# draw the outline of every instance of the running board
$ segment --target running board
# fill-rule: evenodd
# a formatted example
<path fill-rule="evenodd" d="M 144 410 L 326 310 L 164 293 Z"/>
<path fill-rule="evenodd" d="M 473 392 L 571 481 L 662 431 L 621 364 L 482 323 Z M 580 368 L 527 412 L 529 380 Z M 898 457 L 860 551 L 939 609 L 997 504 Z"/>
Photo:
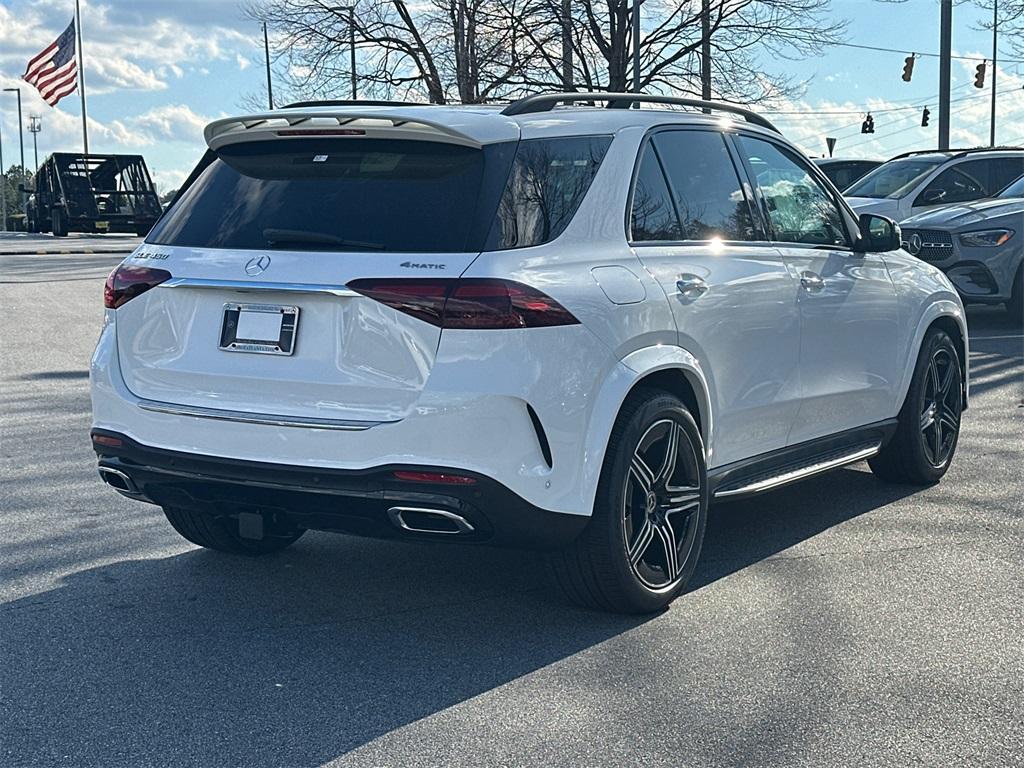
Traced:
<path fill-rule="evenodd" d="M 779 473 L 754 479 L 744 485 L 736 487 L 725 487 L 715 491 L 714 498 L 725 498 L 755 494 L 774 489 L 834 469 L 869 458 L 877 454 L 881 449 L 881 441 L 867 446 L 863 445 L 835 453 L 827 457 L 819 457 L 814 463 L 787 469 Z"/>

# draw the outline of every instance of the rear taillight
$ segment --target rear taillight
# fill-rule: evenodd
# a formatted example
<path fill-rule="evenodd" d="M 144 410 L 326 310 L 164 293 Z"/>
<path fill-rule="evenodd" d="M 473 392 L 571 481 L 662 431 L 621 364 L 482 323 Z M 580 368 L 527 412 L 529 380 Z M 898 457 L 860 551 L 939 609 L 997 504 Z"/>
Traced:
<path fill-rule="evenodd" d="M 445 329 L 503 329 L 545 327 L 578 324 L 578 320 L 554 299 L 531 287 L 511 281 L 496 279 L 473 278 L 469 279 L 362 279 L 348 283 L 349 288 L 399 311 Z"/>
<path fill-rule="evenodd" d="M 476 484 L 476 479 L 468 476 L 447 473 L 397 470 L 392 473 L 396 479 L 408 482 L 454 485 L 471 485 Z"/>
<path fill-rule="evenodd" d="M 106 308 L 115 309 L 119 307 L 148 290 L 164 282 L 172 277 L 171 273 L 165 270 L 141 266 L 127 265 L 122 264 L 113 270 L 107 278 L 104 289 L 104 304 Z"/>

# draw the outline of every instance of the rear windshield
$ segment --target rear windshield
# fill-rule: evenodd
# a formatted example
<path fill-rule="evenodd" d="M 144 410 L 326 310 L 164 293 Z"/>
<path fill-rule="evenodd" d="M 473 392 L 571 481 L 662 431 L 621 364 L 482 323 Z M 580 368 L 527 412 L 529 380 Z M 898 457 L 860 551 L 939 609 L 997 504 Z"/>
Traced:
<path fill-rule="evenodd" d="M 186 188 L 146 239 L 153 244 L 217 248 L 405 252 L 466 252 L 524 247 L 549 242 L 564 230 L 585 195 L 610 142 L 610 137 L 570 137 L 492 144 L 480 149 L 432 142 L 377 139 L 298 139 L 234 144 L 208 155 Z"/>
<path fill-rule="evenodd" d="M 456 252 L 478 250 L 488 231 L 508 170 L 515 144 L 499 144 L 480 149 L 433 142 L 372 139 L 298 139 L 232 144 L 207 159 L 207 163 L 147 239 L 156 244 L 233 249 L 352 250 L 395 252 Z"/>

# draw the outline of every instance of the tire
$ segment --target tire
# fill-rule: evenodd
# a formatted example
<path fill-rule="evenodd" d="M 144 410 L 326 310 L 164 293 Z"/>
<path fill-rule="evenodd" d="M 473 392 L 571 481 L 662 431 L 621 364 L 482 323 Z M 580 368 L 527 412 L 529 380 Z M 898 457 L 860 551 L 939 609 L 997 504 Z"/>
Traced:
<path fill-rule="evenodd" d="M 685 588 L 694 571 L 701 550 L 707 518 L 708 488 L 703 442 L 693 417 L 679 399 L 657 389 L 639 388 L 627 398 L 613 428 L 598 487 L 592 518 L 577 540 L 550 558 L 556 581 L 571 600 L 586 607 L 621 613 L 651 613 L 667 607 Z M 674 461 L 669 462 L 670 442 L 675 439 Z"/>
<path fill-rule="evenodd" d="M 906 399 L 898 417 L 896 433 L 882 451 L 868 461 L 875 476 L 891 482 L 919 485 L 930 485 L 938 482 L 950 467 L 958 442 L 962 408 L 962 382 L 961 363 L 956 346 L 945 331 L 933 328 L 925 336 L 916 362 L 914 375 Z"/>
<path fill-rule="evenodd" d="M 288 547 L 301 537 L 305 530 L 282 527 L 267 531 L 262 539 L 249 539 L 239 536 L 237 520 L 226 516 L 215 516 L 205 512 L 175 507 L 164 507 L 163 510 L 172 527 L 187 540 L 199 546 L 226 553 L 253 556 L 257 556 L 280 551 Z"/>
<path fill-rule="evenodd" d="M 56 237 L 63 237 L 68 235 L 68 226 L 63 211 L 58 208 L 53 209 L 51 214 L 52 228 L 52 234 Z"/>
<path fill-rule="evenodd" d="M 1012 287 L 1011 298 L 1005 305 L 1012 318 L 1017 321 L 1024 321 L 1024 265 L 1022 265 L 1016 273 Z"/>

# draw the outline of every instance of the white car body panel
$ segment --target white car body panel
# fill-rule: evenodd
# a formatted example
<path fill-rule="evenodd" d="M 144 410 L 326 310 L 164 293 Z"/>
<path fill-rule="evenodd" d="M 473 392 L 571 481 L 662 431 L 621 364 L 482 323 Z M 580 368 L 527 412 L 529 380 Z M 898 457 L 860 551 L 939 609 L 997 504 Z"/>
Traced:
<path fill-rule="evenodd" d="M 608 439 L 622 403 L 644 376 L 668 370 L 680 372 L 694 389 L 709 468 L 720 467 L 806 440 L 896 416 L 909 385 L 918 346 L 928 325 L 939 316 L 953 317 L 967 339 L 961 303 L 942 273 L 904 254 L 789 253 L 775 244 L 629 247 L 624 227 L 636 154 L 648 129 L 681 119 L 719 129 L 730 122 L 704 116 L 625 110 L 580 110 L 526 115 L 511 121 L 490 109 L 421 108 L 373 110 L 377 116 L 427 114 L 436 123 L 459 119 L 452 129 L 479 142 L 548 136 L 610 135 L 615 137 L 581 205 L 562 235 L 541 246 L 492 252 L 430 254 L 429 262 L 445 265 L 427 273 L 403 267 L 415 254 L 271 252 L 272 268 L 248 277 L 244 265 L 259 252 L 143 245 L 125 263 L 160 267 L 178 279 L 246 281 L 249 287 L 157 286 L 115 310 L 109 310 L 91 364 L 94 427 L 169 451 L 274 464 L 358 470 L 394 464 L 426 465 L 485 474 L 542 510 L 587 517 L 593 508 Z M 579 325 L 509 330 L 443 330 L 343 288 L 357 277 L 443 277 L 511 279 L 547 293 L 580 320 Z M 227 301 L 301 306 L 297 349 L 291 357 L 224 352 L 218 348 L 219 318 Z M 344 429 L 277 426 L 153 411 L 139 406 L 143 402 L 355 423 Z M 701 276 L 711 287 L 702 297 L 686 300 L 674 286 L 681 273 Z M 823 273 L 828 288 L 822 296 L 801 296 L 799 272 L 807 268 Z M 261 282 L 339 287 L 336 294 L 260 290 Z M 552 463 L 549 467 L 526 412 L 533 407 L 550 441 Z"/>

